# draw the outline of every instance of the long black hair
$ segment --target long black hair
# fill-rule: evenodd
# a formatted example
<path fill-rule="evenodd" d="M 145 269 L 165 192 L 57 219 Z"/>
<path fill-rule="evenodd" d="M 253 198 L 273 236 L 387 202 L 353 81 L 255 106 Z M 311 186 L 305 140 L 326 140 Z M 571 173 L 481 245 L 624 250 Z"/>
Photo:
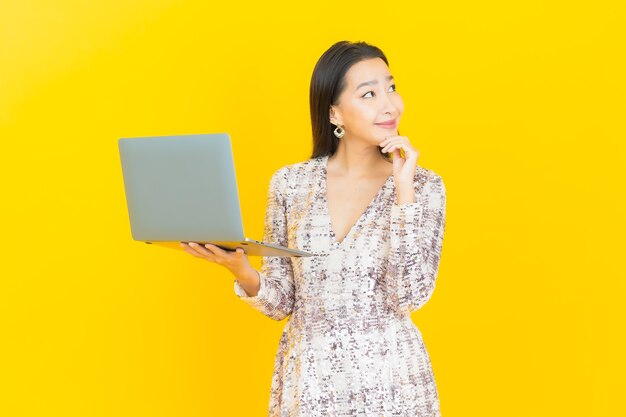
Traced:
<path fill-rule="evenodd" d="M 335 127 L 329 120 L 331 106 L 336 104 L 338 98 L 346 87 L 345 75 L 352 66 L 361 61 L 372 58 L 380 58 L 389 66 L 388 60 L 384 54 L 378 47 L 361 41 L 357 42 L 339 41 L 334 44 L 319 58 L 312 75 L 310 86 L 310 107 L 313 142 L 313 149 L 311 158 L 327 155 L 331 156 L 336 152 L 339 140 L 333 133 Z M 379 153 L 389 159 L 391 154 L 383 152 L 379 146 Z"/>

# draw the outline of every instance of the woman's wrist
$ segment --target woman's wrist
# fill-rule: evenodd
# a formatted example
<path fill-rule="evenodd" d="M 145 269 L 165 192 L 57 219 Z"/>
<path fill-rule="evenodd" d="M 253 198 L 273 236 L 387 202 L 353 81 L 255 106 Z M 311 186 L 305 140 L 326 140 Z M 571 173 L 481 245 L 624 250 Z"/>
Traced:
<path fill-rule="evenodd" d="M 236 280 L 239 284 L 250 297 L 258 295 L 258 293 L 260 290 L 260 273 L 253 268 L 252 268 L 241 273 L 233 273 Z"/>
<path fill-rule="evenodd" d="M 396 204 L 399 205 L 411 204 L 416 202 L 415 195 L 415 191 L 412 184 L 397 188 L 397 195 Z"/>
<path fill-rule="evenodd" d="M 260 279 L 260 275 L 259 275 L 258 271 L 251 267 L 241 271 L 231 271 L 237 281 L 243 284 L 250 285 L 259 283 Z"/>

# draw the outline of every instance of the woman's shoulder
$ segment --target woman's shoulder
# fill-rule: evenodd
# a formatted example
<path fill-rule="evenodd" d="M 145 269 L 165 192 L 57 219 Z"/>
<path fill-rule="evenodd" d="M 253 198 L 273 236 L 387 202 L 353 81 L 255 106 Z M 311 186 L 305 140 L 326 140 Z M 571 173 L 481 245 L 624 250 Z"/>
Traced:
<path fill-rule="evenodd" d="M 286 187 L 290 184 L 300 184 L 308 182 L 310 178 L 314 177 L 316 170 L 320 165 L 319 164 L 323 157 L 316 157 L 284 165 L 277 169 L 272 175 L 271 181 L 275 183 L 282 188 Z"/>
<path fill-rule="evenodd" d="M 446 193 L 445 186 L 442 176 L 433 170 L 417 165 L 416 168 L 414 186 L 417 193 L 421 195 L 442 194 Z"/>
<path fill-rule="evenodd" d="M 311 158 L 297 162 L 285 165 L 278 169 L 277 171 L 281 171 L 282 174 L 287 175 L 299 175 L 311 172 L 312 168 L 318 167 L 320 161 L 324 158 L 321 156 L 319 157 Z"/>
<path fill-rule="evenodd" d="M 415 186 L 416 190 L 421 190 L 426 184 L 433 185 L 437 187 L 443 187 L 443 178 L 436 172 L 432 169 L 426 168 L 420 165 L 416 165 L 414 181 Z"/>

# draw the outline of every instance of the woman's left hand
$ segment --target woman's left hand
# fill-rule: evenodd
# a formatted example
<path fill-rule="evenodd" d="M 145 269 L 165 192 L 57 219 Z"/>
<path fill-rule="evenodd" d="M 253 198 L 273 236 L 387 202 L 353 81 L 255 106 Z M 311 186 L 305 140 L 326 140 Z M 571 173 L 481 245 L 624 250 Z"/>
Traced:
<path fill-rule="evenodd" d="M 397 187 L 413 187 L 414 177 L 419 153 L 411 144 L 408 138 L 404 136 L 392 135 L 388 137 L 378 145 L 383 147 L 382 152 L 389 152 L 393 151 L 393 168 L 394 180 Z M 400 150 L 404 151 L 404 157 L 402 157 Z"/>

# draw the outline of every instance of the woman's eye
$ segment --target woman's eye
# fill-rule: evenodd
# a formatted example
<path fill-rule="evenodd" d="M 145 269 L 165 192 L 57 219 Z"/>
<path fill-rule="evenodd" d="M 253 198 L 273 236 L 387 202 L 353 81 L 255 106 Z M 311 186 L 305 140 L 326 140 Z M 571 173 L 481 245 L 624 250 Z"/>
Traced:
<path fill-rule="evenodd" d="M 389 87 L 394 89 L 393 90 L 395 93 L 396 89 L 396 86 L 397 85 L 393 84 Z M 363 95 L 364 96 L 361 96 L 365 98 L 368 94 L 372 93 L 373 95 L 373 91 L 369 91 Z"/>

